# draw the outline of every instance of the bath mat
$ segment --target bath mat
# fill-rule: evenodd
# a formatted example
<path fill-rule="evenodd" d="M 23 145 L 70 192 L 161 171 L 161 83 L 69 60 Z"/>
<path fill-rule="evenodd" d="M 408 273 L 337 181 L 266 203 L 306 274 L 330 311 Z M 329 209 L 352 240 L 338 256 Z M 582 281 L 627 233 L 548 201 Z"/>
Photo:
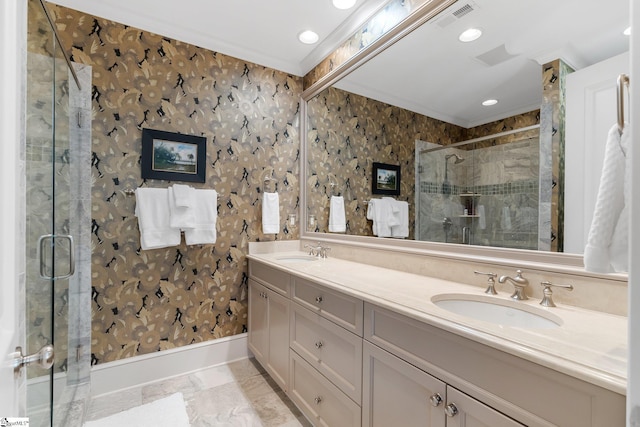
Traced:
<path fill-rule="evenodd" d="M 170 396 L 97 420 L 84 423 L 84 427 L 127 427 L 131 426 L 142 427 L 190 427 L 188 416 L 186 412 L 184 400 L 181 393 L 176 393 Z"/>

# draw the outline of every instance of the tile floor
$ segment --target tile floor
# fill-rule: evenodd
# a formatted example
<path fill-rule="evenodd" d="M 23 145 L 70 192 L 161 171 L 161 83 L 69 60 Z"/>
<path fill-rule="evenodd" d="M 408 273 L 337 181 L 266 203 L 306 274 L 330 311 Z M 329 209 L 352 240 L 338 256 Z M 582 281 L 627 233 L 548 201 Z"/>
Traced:
<path fill-rule="evenodd" d="M 85 416 L 86 421 L 96 420 L 179 392 L 183 394 L 191 426 L 256 426 L 273 427 L 277 426 L 288 427 L 300 426 L 307 427 L 311 425 L 283 392 L 271 379 L 257 362 L 252 358 L 202 370 L 189 374 L 148 384 L 121 392 L 101 396 L 90 400 Z"/>

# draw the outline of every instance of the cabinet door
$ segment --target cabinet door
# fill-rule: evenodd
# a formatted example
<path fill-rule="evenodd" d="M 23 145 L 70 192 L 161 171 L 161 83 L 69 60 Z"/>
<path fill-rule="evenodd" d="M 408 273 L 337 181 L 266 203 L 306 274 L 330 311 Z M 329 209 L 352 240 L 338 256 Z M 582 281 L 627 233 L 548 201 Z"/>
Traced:
<path fill-rule="evenodd" d="M 363 426 L 378 427 L 400 426 L 405 427 L 415 427 L 445 426 L 445 415 L 443 409 L 446 399 L 446 384 L 387 352 L 365 341 L 363 345 L 364 363 L 363 378 L 363 406 L 362 410 Z"/>
<path fill-rule="evenodd" d="M 249 283 L 249 290 L 248 303 L 249 307 L 248 320 L 248 344 L 249 348 L 259 362 L 264 365 L 267 363 L 268 355 L 268 301 L 266 297 L 267 289 L 250 278 Z"/>
<path fill-rule="evenodd" d="M 286 392 L 288 388 L 289 368 L 289 309 L 290 301 L 286 298 L 273 291 L 267 289 L 268 313 L 268 359 L 266 368 L 276 383 Z"/>
<path fill-rule="evenodd" d="M 522 427 L 523 425 L 489 407 L 452 387 L 447 386 L 447 404 L 446 408 L 447 418 L 447 427 Z"/>

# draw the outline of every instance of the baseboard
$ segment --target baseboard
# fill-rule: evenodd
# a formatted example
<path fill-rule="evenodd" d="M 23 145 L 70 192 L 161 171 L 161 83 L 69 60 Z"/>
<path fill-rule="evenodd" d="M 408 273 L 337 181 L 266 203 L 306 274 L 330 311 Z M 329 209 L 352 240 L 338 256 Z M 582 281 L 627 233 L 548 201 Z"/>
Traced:
<path fill-rule="evenodd" d="M 117 361 L 97 365 L 91 368 L 91 393 L 92 397 L 110 393 L 172 377 L 185 374 L 209 367 L 251 357 L 247 344 L 247 333 L 237 335 L 140 356 L 133 357 Z"/>

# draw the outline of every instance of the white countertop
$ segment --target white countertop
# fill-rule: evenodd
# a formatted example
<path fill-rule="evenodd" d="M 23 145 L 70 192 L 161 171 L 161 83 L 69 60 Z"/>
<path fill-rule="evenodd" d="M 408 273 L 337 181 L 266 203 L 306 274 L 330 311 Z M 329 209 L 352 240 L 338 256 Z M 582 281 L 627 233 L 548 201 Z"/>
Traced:
<path fill-rule="evenodd" d="M 534 329 L 510 327 L 477 320 L 450 312 L 435 305 L 431 300 L 436 295 L 453 293 L 485 296 L 482 288 L 424 276 L 332 258 L 320 259 L 310 262 L 278 260 L 287 257 L 306 257 L 306 253 L 297 251 L 247 255 L 251 259 L 317 282 L 331 288 L 416 319 L 428 324 L 536 363 L 626 396 L 627 378 L 627 318 L 565 305 L 551 308 L 541 307 L 537 299 L 516 302 L 530 306 L 532 310 L 549 312 L 561 319 L 563 325 L 552 329 Z M 508 293 L 500 292 L 495 298 L 511 301 Z"/>

